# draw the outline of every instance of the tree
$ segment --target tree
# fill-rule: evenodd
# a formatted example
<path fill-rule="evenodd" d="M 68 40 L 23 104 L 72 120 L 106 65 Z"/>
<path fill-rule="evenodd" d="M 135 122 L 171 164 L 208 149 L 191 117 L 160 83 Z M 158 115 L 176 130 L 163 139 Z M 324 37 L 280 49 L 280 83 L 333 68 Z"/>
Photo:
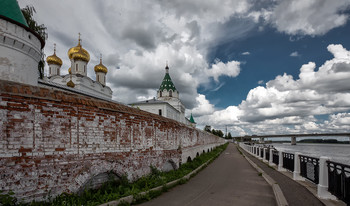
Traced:
<path fill-rule="evenodd" d="M 47 29 L 44 24 L 40 24 L 40 26 L 33 18 L 33 14 L 37 12 L 33 6 L 29 6 L 27 5 L 26 7 L 21 9 L 21 11 L 28 25 L 28 27 L 34 31 L 39 34 L 39 35 L 44 41 L 48 39 Z M 38 66 L 39 78 L 42 79 L 44 75 L 44 67 L 45 63 L 44 58 L 44 53 L 42 52 L 41 60 L 39 61 Z"/>
<path fill-rule="evenodd" d="M 206 125 L 204 128 L 204 131 L 210 132 L 211 134 L 211 126 L 210 125 Z"/>
<path fill-rule="evenodd" d="M 229 132 L 226 138 L 227 139 L 232 139 L 232 136 L 230 132 Z"/>
<path fill-rule="evenodd" d="M 224 134 L 221 130 L 217 130 L 217 136 L 222 137 L 224 137 Z"/>
<path fill-rule="evenodd" d="M 224 136 L 224 133 L 220 130 L 218 130 L 212 129 L 211 133 L 217 136 L 222 137 Z"/>

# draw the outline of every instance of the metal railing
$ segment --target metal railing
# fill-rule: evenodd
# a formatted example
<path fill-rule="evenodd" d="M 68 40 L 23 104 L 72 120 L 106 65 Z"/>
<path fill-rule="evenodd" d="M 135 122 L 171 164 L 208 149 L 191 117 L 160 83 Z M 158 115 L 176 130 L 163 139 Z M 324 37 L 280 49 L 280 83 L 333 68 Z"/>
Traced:
<path fill-rule="evenodd" d="M 284 171 L 284 169 L 293 172 L 293 179 L 301 181 L 307 179 L 318 185 L 317 188 L 317 195 L 322 199 L 336 199 L 336 197 L 350 206 L 350 165 L 341 164 L 336 162 L 330 161 L 328 157 L 322 156 L 318 158 L 308 156 L 300 154 L 299 152 L 291 153 L 274 150 L 268 151 L 271 153 L 269 156 L 267 151 L 261 150 L 259 151 L 259 147 L 255 146 L 246 147 L 242 145 L 245 150 L 250 153 L 255 152 L 255 156 L 261 158 L 269 159 L 269 165 L 274 164 L 278 165 L 278 171 Z"/>
<path fill-rule="evenodd" d="M 272 162 L 277 165 L 279 164 L 279 152 L 277 150 L 273 150 L 272 153 L 273 154 L 272 157 Z"/>
<path fill-rule="evenodd" d="M 316 184 L 320 183 L 319 182 L 319 158 L 316 158 L 303 155 L 301 155 L 299 156 L 300 160 L 300 175 L 313 182 Z"/>
<path fill-rule="evenodd" d="M 327 161 L 328 171 L 328 191 L 335 196 L 346 203 L 348 205 L 350 205 L 350 166 L 330 161 Z"/>
<path fill-rule="evenodd" d="M 283 152 L 282 154 L 283 156 L 283 167 L 288 170 L 292 172 L 294 171 L 294 154 L 290 153 Z"/>

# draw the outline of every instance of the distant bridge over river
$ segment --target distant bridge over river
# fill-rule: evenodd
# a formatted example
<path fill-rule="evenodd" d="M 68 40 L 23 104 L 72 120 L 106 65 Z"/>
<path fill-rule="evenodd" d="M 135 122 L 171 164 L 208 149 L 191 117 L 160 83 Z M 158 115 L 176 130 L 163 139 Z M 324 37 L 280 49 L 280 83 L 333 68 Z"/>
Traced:
<path fill-rule="evenodd" d="M 263 143 L 264 142 L 264 138 L 273 138 L 290 137 L 291 139 L 291 145 L 296 145 L 296 138 L 303 137 L 316 137 L 314 136 L 323 137 L 349 137 L 349 141 L 350 139 L 350 133 L 316 133 L 312 134 L 285 134 L 275 135 L 277 134 L 271 135 L 260 135 L 242 136 L 232 137 L 235 139 L 239 139 L 243 140 L 246 139 L 259 138 L 260 140 L 259 142 Z"/>

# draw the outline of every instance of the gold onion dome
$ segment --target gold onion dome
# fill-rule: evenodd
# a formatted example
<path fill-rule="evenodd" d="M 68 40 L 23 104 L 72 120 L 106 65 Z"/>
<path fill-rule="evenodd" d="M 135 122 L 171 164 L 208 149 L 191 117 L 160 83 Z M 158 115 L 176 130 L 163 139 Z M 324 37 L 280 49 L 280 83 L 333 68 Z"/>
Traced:
<path fill-rule="evenodd" d="M 107 73 L 108 71 L 108 70 L 102 63 L 102 57 L 100 57 L 100 64 L 99 64 L 94 67 L 94 71 L 97 73 L 98 72 Z"/>
<path fill-rule="evenodd" d="M 75 85 L 73 81 L 71 79 L 68 83 L 67 81 L 67 86 L 73 88 L 75 87 Z"/>
<path fill-rule="evenodd" d="M 68 55 L 69 59 L 72 59 L 74 54 L 79 53 L 83 54 L 81 55 L 77 55 L 80 56 L 84 56 L 82 60 L 87 61 L 87 63 L 90 59 L 90 56 L 88 52 L 83 48 L 82 47 L 81 45 L 80 32 L 79 35 L 78 45 L 69 49 L 68 51 Z M 81 49 L 81 53 L 80 51 Z"/>
<path fill-rule="evenodd" d="M 56 53 L 56 46 L 54 43 L 54 54 L 50 56 L 49 55 L 46 59 L 46 62 L 49 64 L 53 64 L 57 65 L 62 66 L 62 61 L 58 56 L 57 58 L 55 51 Z"/>
<path fill-rule="evenodd" d="M 82 48 L 80 47 L 79 51 L 75 53 L 72 54 L 71 59 L 77 60 L 81 60 L 87 62 L 89 62 L 90 58 L 90 56 L 83 52 Z"/>

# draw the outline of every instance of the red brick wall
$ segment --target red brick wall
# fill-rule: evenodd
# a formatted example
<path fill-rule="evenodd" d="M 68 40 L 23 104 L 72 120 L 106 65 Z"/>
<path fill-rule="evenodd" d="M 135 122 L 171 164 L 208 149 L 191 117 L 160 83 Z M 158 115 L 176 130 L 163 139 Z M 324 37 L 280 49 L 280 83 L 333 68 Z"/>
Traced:
<path fill-rule="evenodd" d="M 112 102 L 95 99 L 89 97 L 51 89 L 29 86 L 0 80 L 0 190 L 7 191 L 11 190 L 20 198 L 28 200 L 45 198 L 49 191 L 53 196 L 64 192 L 76 192 L 91 178 L 101 173 L 108 172 L 113 172 L 118 175 L 127 175 L 129 179 L 134 179 L 150 172 L 150 165 L 161 168 L 169 159 L 179 165 L 181 158 L 182 149 L 188 149 L 192 147 L 216 145 L 223 143 L 221 139 L 201 131 L 191 128 L 172 120 L 123 105 Z"/>

